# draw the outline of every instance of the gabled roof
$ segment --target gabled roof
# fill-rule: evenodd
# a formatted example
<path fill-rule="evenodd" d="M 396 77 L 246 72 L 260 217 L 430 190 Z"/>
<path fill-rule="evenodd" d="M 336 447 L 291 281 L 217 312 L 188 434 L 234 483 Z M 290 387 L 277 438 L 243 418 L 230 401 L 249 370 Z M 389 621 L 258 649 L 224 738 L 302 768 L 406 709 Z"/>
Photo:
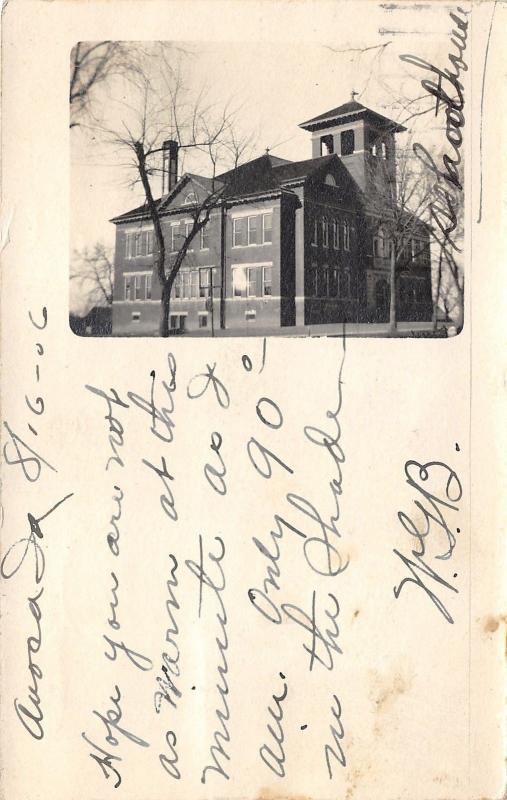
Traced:
<path fill-rule="evenodd" d="M 166 209 L 171 202 L 182 190 L 187 183 L 191 182 L 203 189 L 206 195 L 210 194 L 213 190 L 217 190 L 220 185 L 218 179 L 213 180 L 207 177 L 191 173 L 184 173 L 170 192 L 155 200 L 158 211 L 161 212 Z M 144 204 L 111 219 L 110 222 L 119 222 L 126 221 L 132 218 L 147 216 L 150 213 L 146 201 Z"/>
<path fill-rule="evenodd" d="M 315 117 L 300 124 L 299 127 L 312 131 L 321 129 L 336 123 L 344 116 L 351 121 L 364 117 L 368 118 L 374 123 L 380 127 L 387 128 L 394 132 L 403 132 L 405 128 L 392 120 L 355 101 L 350 101 Z"/>
<path fill-rule="evenodd" d="M 201 176 L 188 173 L 181 178 L 171 192 L 156 201 L 158 209 L 161 213 L 168 213 L 171 202 L 189 181 L 203 188 L 206 194 L 217 189 L 217 185 L 223 187 L 221 198 L 229 201 L 270 192 L 280 192 L 295 181 L 304 181 L 331 164 L 338 173 L 339 184 L 349 190 L 352 186 L 359 194 L 359 189 L 340 159 L 335 153 L 311 159 L 295 162 L 273 156 L 269 154 L 265 154 L 218 176 L 214 180 Z M 149 216 L 146 203 L 141 206 L 113 218 L 111 222 L 117 223 Z M 183 209 L 183 204 L 172 208 Z"/>

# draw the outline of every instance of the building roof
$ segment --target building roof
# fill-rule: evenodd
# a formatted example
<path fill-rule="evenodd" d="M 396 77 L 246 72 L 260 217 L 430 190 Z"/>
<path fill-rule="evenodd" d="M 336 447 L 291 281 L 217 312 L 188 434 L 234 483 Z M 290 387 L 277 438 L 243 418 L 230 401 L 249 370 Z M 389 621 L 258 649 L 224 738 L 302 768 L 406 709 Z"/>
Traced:
<path fill-rule="evenodd" d="M 331 154 L 301 161 L 292 162 L 266 154 L 219 176 L 225 184 L 224 198 L 231 199 L 276 190 L 281 190 L 285 185 L 297 180 L 305 180 L 325 165 L 334 161 L 342 174 L 344 180 L 350 181 L 350 175 L 340 160 L 335 154 Z"/>
<path fill-rule="evenodd" d="M 171 200 L 182 188 L 186 183 L 190 181 L 198 185 L 208 194 L 214 190 L 217 191 L 219 178 L 214 180 L 210 178 L 192 173 L 184 173 L 177 182 L 170 192 L 155 200 L 158 211 L 162 211 L 169 204 Z M 141 216 L 147 216 L 149 213 L 148 205 L 145 201 L 145 203 L 129 211 L 114 217 L 109 221 L 115 223 L 129 220 L 129 219 Z"/>
<path fill-rule="evenodd" d="M 300 124 L 299 127 L 312 131 L 328 127 L 333 123 L 335 123 L 342 117 L 346 117 L 351 120 L 363 117 L 369 117 L 370 120 L 381 127 L 387 127 L 394 132 L 403 132 L 405 128 L 392 120 L 355 101 L 350 101 L 315 117 Z"/>
<path fill-rule="evenodd" d="M 155 201 L 159 211 L 163 213 L 171 201 L 189 180 L 201 186 L 208 192 L 217 189 L 217 184 L 224 186 L 220 197 L 229 201 L 270 192 L 278 192 L 296 181 L 304 181 L 326 165 L 334 164 L 345 186 L 355 185 L 348 171 L 336 154 L 330 154 L 316 158 L 293 162 L 269 154 L 265 154 L 217 176 L 214 180 L 187 172 L 177 183 L 171 192 Z M 144 204 L 113 218 L 111 222 L 118 223 L 149 215 L 148 206 Z"/>

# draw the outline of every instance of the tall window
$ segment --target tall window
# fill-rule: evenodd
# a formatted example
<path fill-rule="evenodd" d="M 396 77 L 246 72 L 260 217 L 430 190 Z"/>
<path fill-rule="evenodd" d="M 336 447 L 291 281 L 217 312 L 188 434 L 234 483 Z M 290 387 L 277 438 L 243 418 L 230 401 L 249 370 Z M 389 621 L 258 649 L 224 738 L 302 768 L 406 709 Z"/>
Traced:
<path fill-rule="evenodd" d="M 263 267 L 262 269 L 263 271 L 262 292 L 264 296 L 270 296 L 272 293 L 272 267 Z"/>
<path fill-rule="evenodd" d="M 199 274 L 198 270 L 190 270 L 190 297 L 194 299 L 199 296 Z"/>
<path fill-rule="evenodd" d="M 199 269 L 199 296 L 206 298 L 210 296 L 211 283 L 210 274 L 211 270 L 209 268 Z"/>
<path fill-rule="evenodd" d="M 193 221 L 189 221 L 191 222 L 185 222 L 185 239 L 186 241 L 189 237 L 194 225 Z M 193 239 L 189 243 L 188 247 L 188 251 L 193 250 Z"/>
<path fill-rule="evenodd" d="M 307 271 L 307 295 L 310 297 L 316 297 L 318 292 L 317 279 L 317 266 L 315 262 L 312 262 L 311 268 Z"/>
<path fill-rule="evenodd" d="M 350 224 L 348 220 L 344 220 L 343 225 L 343 247 L 345 251 L 350 251 Z"/>
<path fill-rule="evenodd" d="M 134 278 L 134 299 L 136 300 L 140 300 L 141 298 L 141 276 L 139 275 L 135 275 Z"/>
<path fill-rule="evenodd" d="M 131 276 L 125 276 L 124 279 L 124 299 L 127 300 L 131 300 L 132 298 L 132 280 Z"/>
<path fill-rule="evenodd" d="M 336 297 L 338 293 L 338 288 L 337 269 L 333 267 L 334 268 L 330 268 L 328 278 L 328 297 Z"/>
<path fill-rule="evenodd" d="M 339 287 L 339 296 L 342 298 L 346 298 L 350 297 L 350 273 L 346 270 L 339 273 L 338 279 Z"/>
<path fill-rule="evenodd" d="M 322 241 L 323 247 L 328 247 L 329 239 L 329 229 L 328 222 L 327 218 L 323 217 L 321 222 L 322 226 Z"/>
<path fill-rule="evenodd" d="M 315 218 L 313 224 L 312 239 L 311 243 L 313 246 L 317 246 L 318 242 L 318 222 L 317 218 Z"/>
<path fill-rule="evenodd" d="M 200 249 L 208 249 L 210 245 L 210 239 L 209 235 L 208 222 L 201 228 L 200 235 Z"/>
<path fill-rule="evenodd" d="M 179 237 L 180 233 L 179 224 L 171 225 L 171 252 L 175 252 L 179 250 Z"/>
<path fill-rule="evenodd" d="M 272 213 L 267 213 L 262 215 L 263 235 L 263 243 L 272 243 Z"/>
<path fill-rule="evenodd" d="M 341 133 L 341 155 L 349 155 L 354 153 L 355 145 L 355 135 L 353 130 L 346 130 Z"/>
<path fill-rule="evenodd" d="M 148 300 L 152 299 L 152 275 L 146 275 L 145 278 L 145 296 L 146 300 Z"/>
<path fill-rule="evenodd" d="M 339 248 L 339 223 L 337 220 L 333 220 L 332 223 L 333 241 L 333 245 L 334 249 L 338 250 Z"/>
<path fill-rule="evenodd" d="M 233 246 L 237 247 L 240 246 L 245 246 L 247 243 L 247 232 L 248 220 L 247 216 L 242 218 L 237 218 L 233 220 Z"/>
<path fill-rule="evenodd" d="M 247 217 L 248 221 L 248 244 L 259 244 L 259 219 L 257 216 Z"/>
<path fill-rule="evenodd" d="M 333 136 L 331 135 L 325 135 L 320 138 L 320 152 L 321 156 L 334 153 L 334 149 Z"/>

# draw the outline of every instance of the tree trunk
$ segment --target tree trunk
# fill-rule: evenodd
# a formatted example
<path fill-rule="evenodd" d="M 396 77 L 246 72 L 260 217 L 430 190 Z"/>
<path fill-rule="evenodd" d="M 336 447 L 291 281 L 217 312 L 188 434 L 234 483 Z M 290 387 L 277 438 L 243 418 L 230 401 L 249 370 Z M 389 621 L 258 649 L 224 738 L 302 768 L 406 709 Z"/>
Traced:
<path fill-rule="evenodd" d="M 458 295 L 458 308 L 455 321 L 457 333 L 460 333 L 463 328 L 464 322 L 464 293 L 462 288 L 458 287 L 457 291 Z"/>
<path fill-rule="evenodd" d="M 433 330 L 436 331 L 438 326 L 438 312 L 440 299 L 442 278 L 442 266 L 443 256 L 442 249 L 440 249 L 439 258 L 439 262 L 437 276 L 436 296 L 433 305 Z"/>
<path fill-rule="evenodd" d="M 167 281 L 162 289 L 159 329 L 159 336 L 167 338 L 170 334 L 170 328 L 169 324 L 170 316 L 170 303 L 171 287 Z"/>
<path fill-rule="evenodd" d="M 396 311 L 396 263 L 395 250 L 394 245 L 391 247 L 390 262 L 390 295 L 389 318 L 389 333 L 395 333 L 397 328 Z"/>

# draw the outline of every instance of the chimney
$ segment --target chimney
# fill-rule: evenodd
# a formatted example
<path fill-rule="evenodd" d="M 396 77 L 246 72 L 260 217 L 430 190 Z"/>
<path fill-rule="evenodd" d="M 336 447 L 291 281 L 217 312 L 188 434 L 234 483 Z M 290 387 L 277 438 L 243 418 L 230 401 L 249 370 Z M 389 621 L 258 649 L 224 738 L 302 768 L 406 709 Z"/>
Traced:
<path fill-rule="evenodd" d="M 174 187 L 178 178 L 178 142 L 174 140 L 165 140 L 162 146 L 162 195 L 169 193 Z"/>

